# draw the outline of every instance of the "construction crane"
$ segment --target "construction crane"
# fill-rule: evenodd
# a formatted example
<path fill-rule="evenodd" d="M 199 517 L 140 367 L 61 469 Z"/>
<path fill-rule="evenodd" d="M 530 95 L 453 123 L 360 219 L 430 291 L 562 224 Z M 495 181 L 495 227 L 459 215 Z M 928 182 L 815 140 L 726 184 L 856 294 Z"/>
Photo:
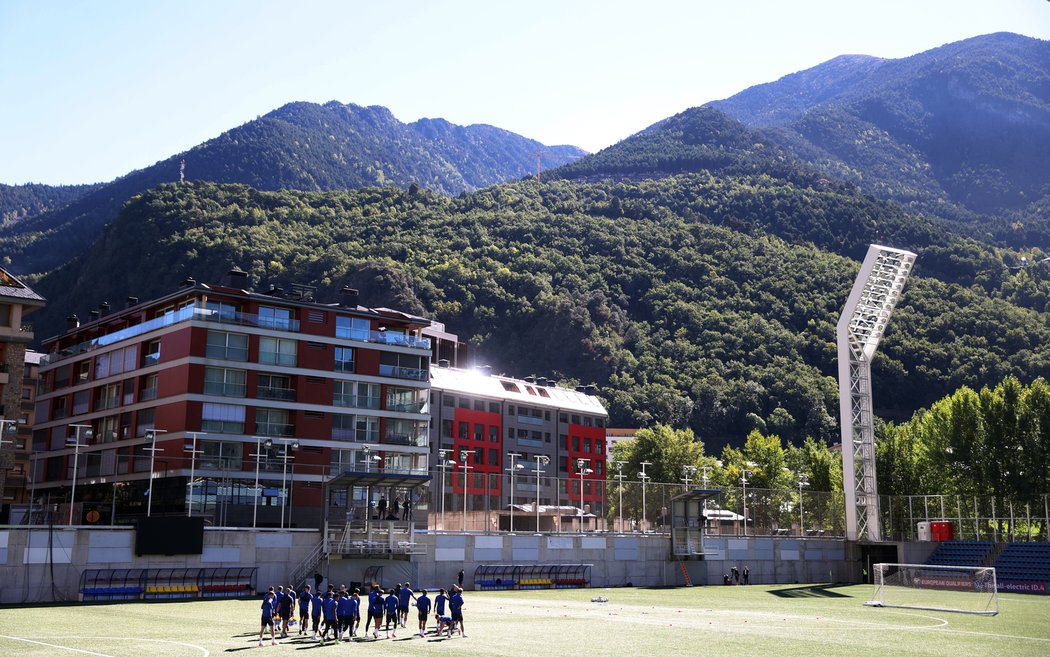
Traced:
<path fill-rule="evenodd" d="M 571 155 L 554 155 L 542 153 L 530 153 L 529 156 L 537 158 L 537 173 L 536 175 L 537 181 L 541 181 L 541 174 L 542 168 L 541 163 L 543 157 L 562 159 L 578 159 L 583 156 Z"/>

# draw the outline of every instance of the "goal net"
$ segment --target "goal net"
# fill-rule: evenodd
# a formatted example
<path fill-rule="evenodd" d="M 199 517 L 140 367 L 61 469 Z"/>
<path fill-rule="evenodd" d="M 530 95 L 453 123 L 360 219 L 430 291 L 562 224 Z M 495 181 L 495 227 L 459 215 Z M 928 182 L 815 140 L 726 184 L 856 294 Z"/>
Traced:
<path fill-rule="evenodd" d="M 880 563 L 873 566 L 875 589 L 871 600 L 865 604 L 870 606 L 914 608 L 928 610 L 993 615 L 999 611 L 995 568 L 989 567 L 938 566 L 919 564 Z"/>

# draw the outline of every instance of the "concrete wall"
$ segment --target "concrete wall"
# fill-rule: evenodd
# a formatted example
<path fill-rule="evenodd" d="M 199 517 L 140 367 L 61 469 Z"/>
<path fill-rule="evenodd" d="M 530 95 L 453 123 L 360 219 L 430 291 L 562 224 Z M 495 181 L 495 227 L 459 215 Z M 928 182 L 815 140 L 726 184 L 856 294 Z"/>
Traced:
<path fill-rule="evenodd" d="M 553 535 L 511 534 L 418 534 L 415 541 L 425 553 L 408 558 L 335 558 L 318 568 L 330 583 L 362 582 L 368 566 L 381 566 L 384 586 L 411 580 L 414 586 L 446 587 L 455 582 L 459 569 L 465 569 L 464 587 L 472 589 L 475 569 L 482 564 L 591 564 L 590 580 L 593 587 L 640 586 L 677 586 L 686 583 L 680 565 L 684 564 L 694 585 L 718 585 L 733 566 L 751 568 L 751 584 L 779 584 L 860 581 L 861 569 L 857 545 L 834 539 L 743 538 L 707 537 L 704 542 L 705 558 L 680 562 L 670 559 L 670 537 L 662 535 L 568 534 Z M 203 555 L 135 557 L 133 528 L 38 528 L 12 527 L 0 529 L 0 604 L 77 600 L 80 574 L 85 569 L 187 567 L 258 566 L 258 587 L 289 583 L 291 570 L 320 542 L 320 532 L 305 530 L 206 529 Z M 920 563 L 929 545 L 899 544 L 901 555 Z"/>
<path fill-rule="evenodd" d="M 320 540 L 319 532 L 304 530 L 205 529 L 203 554 L 199 555 L 155 556 L 136 557 L 134 553 L 135 533 L 133 528 L 40 527 L 31 529 L 10 527 L 0 529 L 0 595 L 1 604 L 74 600 L 78 598 L 81 571 L 92 569 L 139 568 L 234 567 L 241 566 L 258 567 L 258 587 L 287 583 L 291 571 Z"/>

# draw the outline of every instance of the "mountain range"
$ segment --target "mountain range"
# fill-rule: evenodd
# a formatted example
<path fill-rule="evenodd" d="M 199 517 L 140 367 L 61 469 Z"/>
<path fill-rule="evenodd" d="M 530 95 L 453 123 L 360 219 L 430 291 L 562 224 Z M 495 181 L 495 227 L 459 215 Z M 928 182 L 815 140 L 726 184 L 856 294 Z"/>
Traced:
<path fill-rule="evenodd" d="M 166 292 L 180 279 L 217 280 L 234 264 L 248 271 L 257 285 L 297 282 L 316 285 L 321 299 L 347 284 L 360 289 L 363 303 L 401 308 L 443 321 L 498 370 L 600 384 L 615 424 L 669 423 L 691 427 L 709 443 L 734 441 L 760 423 L 795 441 L 807 435 L 834 440 L 837 412 L 834 325 L 860 258 L 872 241 L 918 251 L 918 265 L 875 363 L 877 412 L 898 419 L 963 385 L 993 385 L 1006 376 L 1050 376 L 1050 264 L 1040 262 L 1050 249 L 1050 155 L 1044 126 L 1050 91 L 1046 41 L 990 34 L 901 60 L 843 57 L 708 106 L 688 109 L 591 156 L 570 147 L 551 149 L 488 126 L 459 127 L 434 119 L 403 125 L 382 108 L 294 103 L 187 152 L 85 193 L 66 207 L 23 219 L 0 232 L 0 246 L 16 271 L 40 272 L 32 282 L 51 304 L 35 317 L 44 336 L 60 330 L 62 316 L 130 295 L 146 298 Z M 540 150 L 575 160 L 538 180 L 524 179 Z M 175 183 L 182 158 L 187 159 L 187 183 Z M 998 60 L 1003 83 L 989 81 Z"/>
<path fill-rule="evenodd" d="M 398 121 L 388 109 L 330 102 L 323 105 L 293 102 L 191 149 L 105 184 L 83 188 L 79 197 L 62 207 L 38 206 L 45 211 L 27 217 L 0 231 L 0 251 L 6 254 L 11 270 L 17 273 L 46 272 L 84 251 L 129 198 L 161 183 L 180 180 L 181 162 L 185 162 L 185 179 L 247 184 L 262 190 L 290 189 L 321 191 L 388 185 L 407 187 L 413 184 L 447 194 L 456 194 L 527 175 L 535 169 L 534 153 L 545 153 L 551 160 L 581 158 L 586 152 L 573 146 L 550 146 L 489 125 L 458 126 L 441 119 L 423 119 L 407 124 Z M 19 187 L 0 188 L 0 208 L 15 204 L 7 198 Z"/>

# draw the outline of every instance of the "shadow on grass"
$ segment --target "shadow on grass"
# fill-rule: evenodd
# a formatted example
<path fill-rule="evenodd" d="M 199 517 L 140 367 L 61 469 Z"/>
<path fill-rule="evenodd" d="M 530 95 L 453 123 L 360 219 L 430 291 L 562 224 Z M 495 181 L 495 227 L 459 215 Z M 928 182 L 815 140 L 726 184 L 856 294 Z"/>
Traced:
<path fill-rule="evenodd" d="M 832 584 L 822 584 L 820 585 L 807 585 L 788 588 L 778 589 L 767 591 L 772 595 L 783 598 L 846 598 L 853 597 L 831 590 L 844 585 Z"/>

